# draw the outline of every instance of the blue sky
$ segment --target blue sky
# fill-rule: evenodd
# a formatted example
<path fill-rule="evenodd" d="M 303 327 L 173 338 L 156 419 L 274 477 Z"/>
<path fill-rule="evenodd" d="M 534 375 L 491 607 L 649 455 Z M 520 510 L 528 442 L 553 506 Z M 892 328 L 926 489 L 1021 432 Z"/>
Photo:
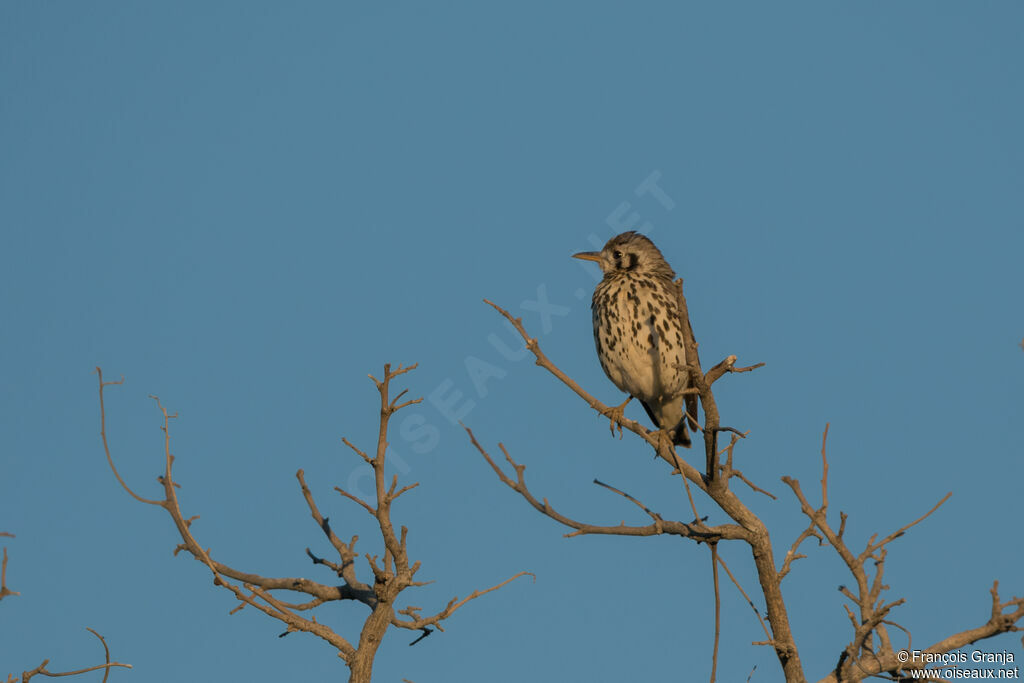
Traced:
<path fill-rule="evenodd" d="M 532 488 L 568 514 L 597 523 L 645 523 L 638 509 L 590 483 L 596 477 L 636 495 L 667 518 L 689 519 L 678 485 L 637 439 L 610 439 L 605 421 L 528 360 L 505 357 L 488 337 L 515 342 L 484 297 L 514 310 L 560 366 L 608 404 L 622 399 L 596 363 L 589 315 L 590 271 L 568 257 L 629 226 L 645 226 L 685 283 L 705 363 L 732 354 L 767 367 L 717 385 L 723 422 L 752 432 L 737 454 L 744 473 L 779 496 L 777 503 L 743 494 L 774 531 L 777 558 L 806 524 L 780 476 L 793 475 L 816 497 L 821 429 L 830 421 L 832 510 L 849 512 L 848 536 L 856 545 L 914 519 L 952 489 L 947 506 L 892 546 L 886 581 L 907 603 L 895 616 L 922 645 L 987 620 L 990 582 L 1000 578 L 1004 596 L 1024 593 L 1019 501 L 1024 367 L 1021 272 L 1024 167 L 1021 8 L 1018 3 L 515 3 L 136 3 L 3 3 L 0 11 L 0 348 L 7 363 L 0 398 L 0 531 L 11 532 L 8 583 L 22 594 L 0 603 L 0 673 L 34 667 L 47 656 L 56 671 L 100 660 L 88 625 L 106 636 L 116 658 L 137 667 L 110 680 L 343 680 L 348 674 L 328 646 L 248 610 L 237 615 L 201 565 L 171 553 L 177 538 L 165 514 L 133 502 L 110 475 L 101 451 L 94 365 L 127 381 L 107 398 L 111 443 L 123 474 L 142 494 L 156 495 L 162 445 L 153 393 L 180 416 L 173 433 L 182 504 L 201 542 L 224 562 L 256 572 L 331 580 L 308 563 L 303 550 L 327 551 L 293 479 L 300 466 L 338 532 L 362 534 L 361 550 L 378 552 L 362 511 L 333 494 L 334 485 L 360 485 L 361 463 L 339 440 L 371 447 L 376 431 L 375 389 L 367 378 L 385 363 L 421 363 L 406 385 L 427 400 L 410 414 L 437 430 L 436 444 L 394 434 L 393 471 L 422 485 L 396 504 L 395 521 L 409 525 L 411 550 L 435 584 L 405 596 L 428 610 L 526 569 L 537 574 L 465 606 L 441 633 L 409 649 L 410 633 L 390 632 L 378 657 L 377 680 L 450 681 L 675 681 L 707 678 L 713 607 L 707 550 L 676 539 L 562 538 L 562 530 L 501 485 L 439 405 L 452 400 L 485 445 L 502 441 L 527 468 Z M 851 635 L 836 586 L 850 580 L 834 552 L 812 547 L 783 586 L 809 678 L 827 673 Z M 780 681 L 781 674 L 748 607 L 730 585 L 723 585 L 722 680 Z M 354 637 L 364 612 L 352 605 L 329 605 L 319 618 Z M 726 545 L 722 553 L 749 592 L 757 588 L 745 548 Z M 1024 655 L 1019 638 L 1006 636 L 987 645 Z M 531 303 L 543 298 L 559 308 L 545 320 Z M 653 176 L 665 197 L 636 191 Z M 494 376 L 478 386 L 469 371 L 483 367 Z"/>

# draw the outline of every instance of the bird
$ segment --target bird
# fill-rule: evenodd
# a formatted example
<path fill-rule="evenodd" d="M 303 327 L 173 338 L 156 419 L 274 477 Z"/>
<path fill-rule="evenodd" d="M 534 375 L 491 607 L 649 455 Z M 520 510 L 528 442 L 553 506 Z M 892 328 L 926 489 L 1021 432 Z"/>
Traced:
<path fill-rule="evenodd" d="M 613 422 L 632 398 L 639 400 L 658 429 L 666 430 L 674 444 L 689 447 L 691 443 L 684 413 L 684 395 L 689 403 L 694 398 L 683 393 L 690 386 L 683 328 L 679 315 L 674 272 L 652 240 L 637 232 L 628 231 L 611 238 L 601 250 L 573 254 L 574 258 L 595 262 L 601 267 L 603 277 L 594 290 L 592 301 L 593 331 L 597 354 L 602 369 L 615 386 L 630 396 L 623 405 L 610 411 Z"/>

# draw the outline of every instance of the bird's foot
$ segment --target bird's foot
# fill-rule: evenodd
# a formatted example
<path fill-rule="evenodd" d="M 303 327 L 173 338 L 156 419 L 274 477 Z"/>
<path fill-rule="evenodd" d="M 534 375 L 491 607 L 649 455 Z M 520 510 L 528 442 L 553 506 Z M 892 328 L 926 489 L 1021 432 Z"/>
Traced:
<path fill-rule="evenodd" d="M 657 459 L 662 452 L 669 453 L 673 451 L 675 447 L 674 434 L 672 430 L 662 429 L 656 432 L 658 439 L 658 448 L 654 457 Z"/>
<path fill-rule="evenodd" d="M 616 427 L 618 428 L 620 439 L 622 438 L 622 426 L 624 418 L 624 409 L 632 399 L 631 395 L 619 406 L 608 408 L 602 411 L 601 414 L 610 419 L 610 432 L 614 438 Z"/>

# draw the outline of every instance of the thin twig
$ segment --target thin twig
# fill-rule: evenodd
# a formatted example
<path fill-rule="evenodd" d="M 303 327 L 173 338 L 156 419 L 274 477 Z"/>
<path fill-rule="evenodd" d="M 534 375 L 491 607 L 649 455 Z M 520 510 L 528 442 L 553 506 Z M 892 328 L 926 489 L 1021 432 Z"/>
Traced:
<path fill-rule="evenodd" d="M 396 617 L 391 619 L 391 623 L 396 626 L 412 630 L 420 630 L 425 626 L 434 625 L 450 616 L 461 607 L 471 601 L 486 594 L 499 589 L 518 578 L 524 576 L 531 576 L 536 583 L 536 575 L 527 571 L 522 571 L 495 585 L 483 590 L 476 590 L 464 599 L 459 600 L 457 596 L 451 599 L 444 609 L 433 616 L 421 618 L 415 618 L 411 621 L 400 620 Z M 398 613 L 412 616 L 419 610 L 416 608 L 405 608 Z"/>
<path fill-rule="evenodd" d="M 727 574 L 755 614 L 766 636 L 771 640 L 772 637 L 759 611 L 730 570 L 724 560 L 719 554 L 718 561 L 725 570 Z"/>
<path fill-rule="evenodd" d="M 8 562 L 8 552 L 6 546 L 3 549 L 2 565 L 0 565 L 0 599 L 9 596 L 17 596 L 21 594 L 19 592 L 10 590 L 7 586 L 6 581 L 6 574 Z M 13 535 L 8 534 L 8 535 L 13 537 Z"/>
<path fill-rule="evenodd" d="M 507 461 L 512 467 L 516 474 L 514 479 L 506 474 L 477 440 L 471 429 L 462 424 L 474 446 L 483 457 L 502 482 L 521 496 L 535 509 L 558 522 L 575 530 L 565 536 L 598 535 L 648 536 L 664 534 L 677 535 L 705 542 L 713 540 L 745 538 L 747 532 L 737 525 L 727 524 L 711 527 L 707 527 L 700 523 L 688 524 L 682 522 L 669 520 L 659 520 L 647 526 L 627 526 L 623 524 L 612 526 L 595 525 L 578 521 L 560 513 L 545 499 L 539 499 L 531 492 L 526 483 L 524 474 L 525 466 L 514 461 L 503 444 L 498 444 Z"/>
<path fill-rule="evenodd" d="M 607 484 L 594 478 L 593 483 L 612 491 L 624 497 L 639 507 L 655 521 L 661 521 L 662 519 L 660 515 L 651 511 L 648 507 L 631 495 L 613 486 Z"/>
<path fill-rule="evenodd" d="M 118 473 L 110 453 L 105 428 L 104 387 L 122 382 L 104 382 L 99 368 L 101 432 L 109 466 L 122 486 L 138 501 L 163 507 L 171 517 L 182 540 L 174 552 L 185 550 L 213 573 L 214 584 L 230 591 L 238 602 L 231 614 L 250 606 L 287 625 L 283 634 L 305 632 L 315 635 L 331 644 L 351 670 L 351 681 L 369 682 L 375 652 L 388 626 L 409 627 L 412 623 L 394 618 L 394 600 L 405 587 L 428 585 L 413 578 L 420 568 L 420 562 L 410 562 L 407 552 L 407 528 L 403 525 L 397 534 L 390 517 L 391 502 L 415 487 L 415 483 L 399 488 L 397 475 L 386 485 L 385 465 L 389 419 L 399 410 L 418 403 L 421 399 L 401 400 L 407 392 L 402 390 L 392 399 L 389 395 L 391 380 L 415 368 L 415 364 L 394 370 L 387 364 L 381 379 L 372 378 L 380 396 L 380 418 L 376 453 L 371 457 L 344 438 L 344 443 L 373 468 L 376 488 L 376 507 L 338 487 L 340 494 L 358 503 L 377 520 L 384 546 L 383 566 L 378 565 L 376 555 L 366 555 L 376 580 L 372 586 L 358 580 L 355 567 L 357 535 L 346 543 L 334 533 L 327 518 L 320 513 L 301 468 L 296 474 L 304 498 L 314 520 L 337 552 L 340 562 L 320 558 L 307 547 L 305 552 L 313 562 L 327 567 L 343 580 L 342 585 L 325 585 L 304 578 L 270 577 L 240 571 L 213 559 L 209 549 L 201 546 L 192 533 L 191 524 L 199 516 L 185 517 L 182 512 L 172 471 L 174 457 L 171 452 L 170 421 L 177 416 L 170 414 L 156 396 L 152 396 L 163 418 L 164 470 L 159 480 L 164 490 L 164 499 L 149 501 L 135 494 Z M 361 633 L 358 645 L 354 645 L 315 618 L 311 611 L 323 604 L 338 600 L 354 600 L 367 606 L 371 612 Z M 528 572 L 522 572 L 489 589 L 475 592 L 461 601 L 454 599 L 440 612 L 423 621 L 443 631 L 440 622 L 469 601 L 499 588 Z M 312 599 L 302 602 L 281 600 L 274 592 L 281 590 L 305 593 Z M 45 674 L 45 663 L 36 673 Z M 299 613 L 311 613 L 308 619 Z"/>
<path fill-rule="evenodd" d="M 672 453 L 675 449 L 664 447 L 660 434 L 648 431 L 633 421 L 623 420 L 622 426 L 640 436 L 652 446 L 659 457 L 681 472 L 684 477 L 709 495 L 734 522 L 739 537 L 750 543 L 760 585 L 765 597 L 767 614 L 773 628 L 772 643 L 787 680 L 802 681 L 804 676 L 779 584 L 769 535 L 766 525 L 729 489 L 728 482 L 717 478 L 717 435 L 724 430 L 740 436 L 738 430 L 721 428 L 714 396 L 701 369 L 697 347 L 690 322 L 681 280 L 677 280 L 677 308 L 682 327 L 688 372 L 693 386 L 697 389 L 704 415 L 705 471 L 701 472 Z M 536 364 L 544 368 L 600 413 L 609 408 L 595 399 L 562 371 L 542 352 L 536 339 L 529 336 L 520 320 L 490 301 L 484 300 L 512 324 L 526 342 L 526 346 L 536 359 Z M 576 522 L 554 511 L 546 500 L 542 502 L 533 497 L 521 479 L 522 466 L 517 466 L 517 480 L 511 480 L 489 457 L 484 455 L 503 483 L 515 490 L 540 512 L 570 526 Z M 595 532 L 623 535 L 652 535 L 655 530 L 605 528 Z M 695 526 L 678 535 L 706 541 L 714 540 Z M 686 394 L 687 421 L 697 421 L 691 411 L 697 408 L 691 394 Z M 572 536 L 592 532 L 575 527 Z M 670 523 L 666 521 L 659 533 L 665 533 Z M 713 529 L 725 529 L 733 525 L 722 525 Z"/>
<path fill-rule="evenodd" d="M 950 491 L 927 512 L 920 517 L 887 536 L 882 540 L 873 544 L 868 544 L 864 551 L 862 552 L 861 557 L 866 558 L 880 548 L 886 545 L 893 540 L 902 536 L 907 530 L 923 521 L 936 511 L 951 498 L 952 492 Z"/>
<path fill-rule="evenodd" d="M 774 500 L 778 500 L 776 496 L 768 491 L 759 487 L 745 477 L 741 470 L 732 469 L 730 474 L 737 477 L 746 484 L 754 491 L 762 494 Z"/>
<path fill-rule="evenodd" d="M 98 365 L 95 370 L 99 380 L 99 400 L 101 416 L 101 438 L 108 463 L 117 480 L 122 486 L 133 498 L 142 503 L 164 507 L 164 502 L 162 501 L 147 499 L 137 494 L 128 486 L 119 473 L 112 459 L 105 428 L 106 426 L 104 392 L 104 388 L 108 386 L 121 385 L 125 382 L 123 375 L 119 381 L 104 382 L 101 369 Z"/>
<path fill-rule="evenodd" d="M 333 488 L 344 497 L 358 504 L 366 510 L 372 517 L 376 517 L 377 513 L 376 509 L 368 503 L 360 498 L 346 491 L 340 487 L 335 487 Z"/>
<path fill-rule="evenodd" d="M 104 670 L 103 682 L 106 683 L 111 667 L 133 668 L 131 664 L 110 661 L 110 652 L 104 638 L 98 632 L 88 627 L 87 630 L 97 637 L 103 646 L 105 654 L 105 662 L 106 663 L 73 671 L 59 672 L 52 672 L 46 669 L 49 659 L 43 661 L 39 666 L 32 670 L 23 672 L 21 677 L 22 683 L 26 683 L 33 677 L 37 675 L 52 677 L 74 676 L 98 670 Z M 8 680 L 14 680 L 12 675 Z"/>
<path fill-rule="evenodd" d="M 721 619 L 721 602 L 719 582 L 717 543 L 709 543 L 710 548 L 712 567 L 715 604 L 715 621 L 713 646 L 712 665 L 710 677 L 710 683 L 715 683 L 717 668 L 717 661 L 719 646 Z"/>

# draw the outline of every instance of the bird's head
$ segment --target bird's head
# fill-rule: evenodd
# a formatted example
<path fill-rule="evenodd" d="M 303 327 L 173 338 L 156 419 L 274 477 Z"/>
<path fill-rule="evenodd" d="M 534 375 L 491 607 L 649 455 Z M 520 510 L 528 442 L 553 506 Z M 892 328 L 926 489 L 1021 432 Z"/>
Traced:
<path fill-rule="evenodd" d="M 597 262 L 605 276 L 626 272 L 647 275 L 655 275 L 673 279 L 675 275 L 672 269 L 663 257 L 660 251 L 650 239 L 634 231 L 628 231 L 620 234 L 609 240 L 600 252 L 582 252 L 574 254 L 572 257 Z"/>

